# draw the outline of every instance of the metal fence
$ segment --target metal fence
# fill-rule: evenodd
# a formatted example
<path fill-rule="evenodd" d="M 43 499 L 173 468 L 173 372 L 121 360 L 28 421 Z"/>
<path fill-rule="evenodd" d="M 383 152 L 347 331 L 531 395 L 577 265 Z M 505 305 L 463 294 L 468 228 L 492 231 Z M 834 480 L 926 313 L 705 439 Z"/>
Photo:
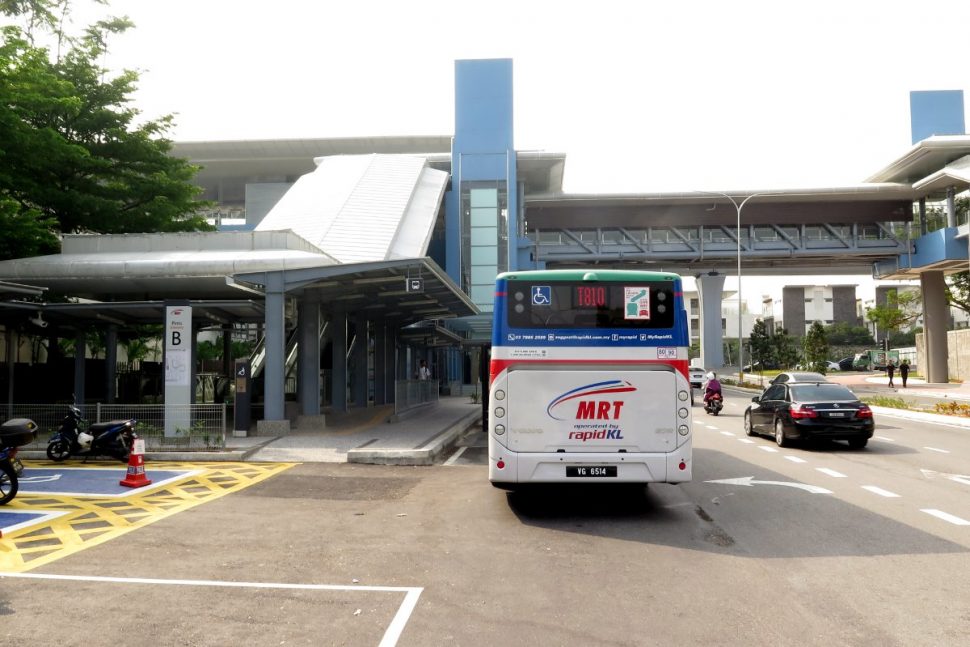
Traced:
<path fill-rule="evenodd" d="M 227 414 L 226 404 L 165 405 L 161 404 L 96 404 L 77 405 L 88 424 L 113 420 L 134 418 L 137 422 L 135 429 L 139 437 L 145 440 L 147 449 L 152 451 L 198 449 L 220 449 L 225 447 Z M 29 418 L 38 424 L 37 440 L 25 448 L 30 449 L 43 449 L 50 437 L 60 426 L 68 411 L 65 404 L 13 404 L 6 406 L 6 418 Z M 166 414 L 178 420 L 188 421 L 185 427 L 176 429 L 174 435 L 165 437 L 165 424 Z"/>
<path fill-rule="evenodd" d="M 437 403 L 439 398 L 439 380 L 395 380 L 395 414 L 399 414 L 427 403 Z"/>

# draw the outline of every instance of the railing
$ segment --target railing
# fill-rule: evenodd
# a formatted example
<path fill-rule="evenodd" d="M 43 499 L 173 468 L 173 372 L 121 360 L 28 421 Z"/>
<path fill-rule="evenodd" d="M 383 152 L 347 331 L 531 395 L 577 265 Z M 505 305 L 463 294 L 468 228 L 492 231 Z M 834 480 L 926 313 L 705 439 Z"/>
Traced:
<path fill-rule="evenodd" d="M 429 403 L 437 403 L 439 398 L 439 385 L 438 380 L 395 380 L 395 414 L 399 414 Z"/>
<path fill-rule="evenodd" d="M 145 440 L 147 450 L 221 449 L 225 447 L 227 412 L 226 404 L 165 405 L 161 404 L 97 404 L 77 405 L 88 424 L 113 420 L 134 418 L 137 422 L 135 430 L 139 437 Z M 7 418 L 29 418 L 38 424 L 37 440 L 26 449 L 42 449 L 46 446 L 50 436 L 57 431 L 68 412 L 65 404 L 14 404 L 5 407 Z M 166 412 L 176 418 L 189 421 L 186 428 L 177 429 L 175 435 L 166 437 L 164 432 Z"/>

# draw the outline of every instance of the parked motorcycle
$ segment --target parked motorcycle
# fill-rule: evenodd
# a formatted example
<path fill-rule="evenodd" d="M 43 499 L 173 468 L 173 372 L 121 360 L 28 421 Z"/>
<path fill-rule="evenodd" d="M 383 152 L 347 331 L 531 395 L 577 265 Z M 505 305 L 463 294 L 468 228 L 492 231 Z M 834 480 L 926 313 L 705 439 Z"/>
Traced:
<path fill-rule="evenodd" d="M 53 435 L 48 443 L 46 454 L 51 461 L 61 462 L 72 456 L 82 456 L 86 458 L 94 456 L 109 456 L 124 461 L 128 460 L 134 437 L 135 419 L 120 419 L 102 423 L 95 423 L 85 428 L 86 423 L 78 406 L 69 405 L 69 410 L 57 432 Z"/>
<path fill-rule="evenodd" d="M 717 416 L 723 407 L 723 396 L 719 393 L 711 393 L 708 397 L 705 403 L 705 411 L 710 414 Z"/>
<path fill-rule="evenodd" d="M 19 476 L 22 472 L 23 468 L 16 456 L 19 447 L 28 444 L 33 441 L 36 436 L 37 425 L 32 420 L 21 418 L 9 420 L 0 425 L 0 505 L 5 505 L 15 497 L 19 489 Z"/>

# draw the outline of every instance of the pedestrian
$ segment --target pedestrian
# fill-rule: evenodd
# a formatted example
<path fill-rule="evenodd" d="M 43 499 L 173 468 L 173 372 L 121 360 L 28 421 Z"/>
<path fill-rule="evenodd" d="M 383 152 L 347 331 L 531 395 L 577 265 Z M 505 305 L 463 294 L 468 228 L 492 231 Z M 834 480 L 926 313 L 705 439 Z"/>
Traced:
<path fill-rule="evenodd" d="M 903 389 L 906 387 L 910 367 L 907 359 L 903 359 L 899 367 L 899 371 L 902 382 Z"/>
<path fill-rule="evenodd" d="M 888 363 L 886 368 L 888 376 L 888 385 L 890 388 L 894 388 L 894 384 L 893 379 L 895 371 L 895 367 L 893 362 L 891 359 Z"/>
<path fill-rule="evenodd" d="M 419 363 L 418 374 L 418 380 L 426 380 L 430 379 L 431 374 L 425 359 L 421 359 Z"/>

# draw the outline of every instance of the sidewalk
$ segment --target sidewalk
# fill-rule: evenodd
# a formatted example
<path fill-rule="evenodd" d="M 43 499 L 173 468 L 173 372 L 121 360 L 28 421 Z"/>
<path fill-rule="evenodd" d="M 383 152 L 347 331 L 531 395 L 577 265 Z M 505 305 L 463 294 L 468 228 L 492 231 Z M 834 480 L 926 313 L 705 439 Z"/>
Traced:
<path fill-rule="evenodd" d="M 471 427 L 480 424 L 482 408 L 480 403 L 473 403 L 468 396 L 441 397 L 438 403 L 415 411 L 405 419 L 395 422 L 385 422 L 393 413 L 393 405 L 352 410 L 344 414 L 329 414 L 324 429 L 294 429 L 284 436 L 227 437 L 225 450 L 220 451 L 150 451 L 145 453 L 145 461 L 181 461 L 194 462 L 217 461 L 282 462 L 347 462 L 404 465 L 429 465 L 456 442 L 462 433 Z M 19 455 L 26 459 L 46 459 L 45 451 L 24 450 Z"/>

